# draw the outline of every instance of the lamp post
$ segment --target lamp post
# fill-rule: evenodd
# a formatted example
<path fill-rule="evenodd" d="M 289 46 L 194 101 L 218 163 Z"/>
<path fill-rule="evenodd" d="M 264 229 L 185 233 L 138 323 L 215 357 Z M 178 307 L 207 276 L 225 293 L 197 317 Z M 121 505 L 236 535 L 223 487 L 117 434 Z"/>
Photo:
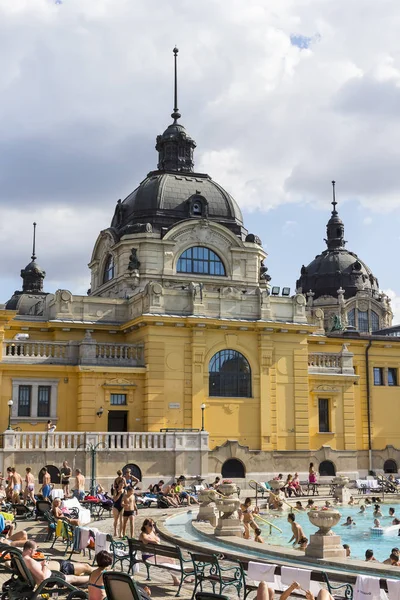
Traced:
<path fill-rule="evenodd" d="M 204 418 L 205 414 L 204 413 L 206 406 L 207 405 L 203 403 L 202 405 L 201 403 L 201 431 L 203 431 L 205 430 L 204 425 Z"/>
<path fill-rule="evenodd" d="M 99 449 L 108 450 L 107 444 L 103 442 L 99 442 L 96 444 L 89 442 L 87 443 L 83 443 L 77 446 L 77 450 L 81 448 L 88 452 L 90 452 L 91 456 L 91 480 L 90 491 L 91 495 L 95 495 L 96 489 L 96 481 L 97 477 L 96 468 L 96 456 Z"/>
<path fill-rule="evenodd" d="M 13 405 L 13 401 L 11 398 L 8 402 L 8 407 L 9 411 L 8 418 L 8 425 L 7 429 L 10 430 L 11 430 L 11 410 Z"/>

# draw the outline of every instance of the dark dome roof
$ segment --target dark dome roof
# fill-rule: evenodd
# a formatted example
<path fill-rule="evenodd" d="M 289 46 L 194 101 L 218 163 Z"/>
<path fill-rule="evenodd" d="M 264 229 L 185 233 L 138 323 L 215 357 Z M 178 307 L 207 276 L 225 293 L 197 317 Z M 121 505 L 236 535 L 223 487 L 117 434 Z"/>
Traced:
<path fill-rule="evenodd" d="M 372 296 L 376 296 L 380 293 L 378 281 L 369 268 L 356 254 L 345 249 L 344 230 L 344 225 L 336 210 L 336 201 L 334 197 L 332 214 L 327 224 L 327 237 L 326 241 L 328 249 L 318 255 L 307 267 L 303 265 L 300 277 L 297 281 L 297 288 L 301 288 L 303 293 L 310 291 L 314 292 L 314 299 L 324 296 L 330 296 L 337 297 L 337 292 L 341 287 L 345 292 L 346 299 L 356 295 L 358 291 L 369 291 Z"/>
<path fill-rule="evenodd" d="M 163 227 L 168 228 L 180 221 L 191 217 L 196 218 L 203 216 L 211 220 L 215 220 L 226 226 L 239 235 L 245 233 L 242 214 L 235 200 L 219 185 L 211 179 L 208 175 L 192 173 L 182 174 L 175 172 L 153 171 L 146 178 L 123 202 L 118 204 L 111 226 L 117 230 L 120 236 L 137 231 L 140 225 L 150 224 L 153 230 L 159 230 Z M 201 213 L 193 214 L 192 205 L 198 200 Z"/>

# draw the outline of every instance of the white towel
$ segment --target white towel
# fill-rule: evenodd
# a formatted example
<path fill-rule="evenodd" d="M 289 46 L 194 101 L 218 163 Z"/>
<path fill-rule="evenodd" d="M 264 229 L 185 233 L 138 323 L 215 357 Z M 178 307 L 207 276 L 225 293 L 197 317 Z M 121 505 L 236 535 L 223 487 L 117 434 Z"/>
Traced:
<path fill-rule="evenodd" d="M 356 584 L 354 590 L 353 600 L 379 600 L 380 596 L 380 582 L 379 578 L 373 577 L 357 575 Z"/>
<path fill-rule="evenodd" d="M 386 579 L 387 583 L 389 600 L 400 600 L 400 580 L 398 580 Z"/>
<path fill-rule="evenodd" d="M 107 536 L 106 534 L 102 532 L 98 532 L 95 537 L 95 554 L 97 555 L 99 552 L 104 550 L 109 551 L 109 543 L 107 540 Z"/>
<path fill-rule="evenodd" d="M 249 562 L 247 575 L 249 579 L 259 582 L 261 581 L 274 583 L 275 579 L 274 575 L 276 568 L 276 564 L 269 564 L 253 562 Z"/>
<path fill-rule="evenodd" d="M 311 570 L 300 569 L 288 567 L 281 567 L 281 578 L 282 584 L 289 586 L 294 582 L 297 582 L 303 590 L 307 591 L 310 590 Z"/>
<path fill-rule="evenodd" d="M 80 549 L 84 549 L 88 546 L 89 542 L 90 530 L 87 528 L 82 527 L 81 530 L 81 534 Z"/>

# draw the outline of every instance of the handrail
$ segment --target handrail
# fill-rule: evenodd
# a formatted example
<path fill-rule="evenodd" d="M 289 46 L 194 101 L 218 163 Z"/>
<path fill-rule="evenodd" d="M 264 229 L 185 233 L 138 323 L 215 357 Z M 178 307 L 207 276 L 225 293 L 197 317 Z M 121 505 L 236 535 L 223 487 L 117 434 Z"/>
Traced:
<path fill-rule="evenodd" d="M 276 529 L 281 533 L 283 533 L 283 531 L 278 527 L 272 523 L 261 517 L 258 514 L 254 513 L 254 517 L 255 517 L 267 524 L 271 527 L 275 528 Z M 271 531 L 270 532 L 271 534 Z"/>

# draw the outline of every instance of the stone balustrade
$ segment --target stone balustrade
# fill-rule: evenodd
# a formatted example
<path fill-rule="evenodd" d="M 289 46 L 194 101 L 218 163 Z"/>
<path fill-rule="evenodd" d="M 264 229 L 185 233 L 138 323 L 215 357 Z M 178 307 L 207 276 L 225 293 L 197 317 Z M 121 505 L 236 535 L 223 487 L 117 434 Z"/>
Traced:
<path fill-rule="evenodd" d="M 96 432 L 92 433 L 78 432 L 67 432 L 41 433 L 6 430 L 3 435 L 3 448 L 10 451 L 35 450 L 86 451 L 95 448 L 99 451 L 132 451 L 158 451 L 185 450 L 196 451 L 208 449 L 208 433 L 198 431 L 162 432 Z"/>
<path fill-rule="evenodd" d="M 347 348 L 344 344 L 340 353 L 332 353 L 316 352 L 308 354 L 308 369 L 310 374 L 339 374 L 354 375 L 353 355 Z"/>
<path fill-rule="evenodd" d="M 24 341 L 8 340 L 3 342 L 2 362 L 8 363 L 35 364 L 45 363 L 50 364 L 68 364 L 73 365 L 80 364 L 120 366 L 144 366 L 144 348 L 143 344 L 98 343 L 92 338 L 85 337 L 81 342 L 61 342 L 33 341 L 28 340 Z"/>

